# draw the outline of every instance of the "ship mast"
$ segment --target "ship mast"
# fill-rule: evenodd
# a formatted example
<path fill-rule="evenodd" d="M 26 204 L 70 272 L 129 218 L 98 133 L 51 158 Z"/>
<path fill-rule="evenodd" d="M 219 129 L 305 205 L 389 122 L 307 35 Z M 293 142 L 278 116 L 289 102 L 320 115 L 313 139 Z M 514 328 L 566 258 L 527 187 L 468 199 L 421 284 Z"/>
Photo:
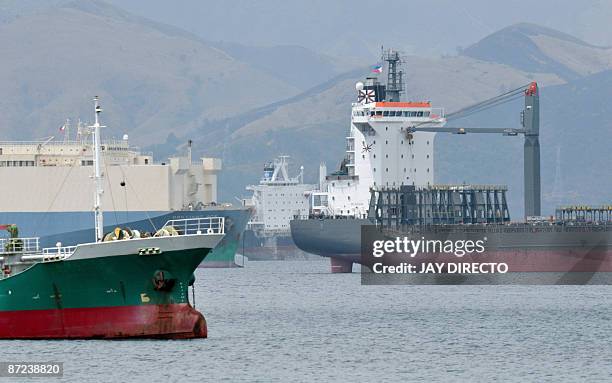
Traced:
<path fill-rule="evenodd" d="M 95 199 L 94 209 L 95 219 L 95 228 L 96 242 L 102 241 L 103 237 L 103 213 L 101 203 L 103 191 L 102 186 L 103 178 L 101 168 L 102 170 L 101 142 L 100 144 L 100 128 L 105 127 L 100 125 L 99 120 L 99 114 L 103 111 L 99 104 L 99 100 L 97 96 L 94 97 L 95 117 L 95 123 L 91 127 L 94 131 L 93 137 L 94 155 L 94 163 Z"/>

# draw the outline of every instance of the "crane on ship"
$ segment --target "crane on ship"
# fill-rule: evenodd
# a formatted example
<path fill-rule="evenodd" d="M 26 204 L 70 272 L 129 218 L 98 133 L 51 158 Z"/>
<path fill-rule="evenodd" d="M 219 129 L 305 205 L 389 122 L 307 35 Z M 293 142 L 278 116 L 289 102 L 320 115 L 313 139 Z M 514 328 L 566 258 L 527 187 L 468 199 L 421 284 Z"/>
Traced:
<path fill-rule="evenodd" d="M 499 134 L 506 136 L 513 136 L 524 135 L 524 204 L 526 217 L 541 215 L 541 185 L 540 170 L 539 117 L 539 89 L 535 81 L 502 94 L 466 107 L 445 116 L 447 121 L 465 117 L 512 101 L 524 96 L 525 102 L 525 107 L 521 114 L 521 128 L 482 127 L 435 127 L 429 126 L 427 121 L 407 128 L 407 135 L 417 132 L 428 132 L 461 134 L 476 133 Z"/>

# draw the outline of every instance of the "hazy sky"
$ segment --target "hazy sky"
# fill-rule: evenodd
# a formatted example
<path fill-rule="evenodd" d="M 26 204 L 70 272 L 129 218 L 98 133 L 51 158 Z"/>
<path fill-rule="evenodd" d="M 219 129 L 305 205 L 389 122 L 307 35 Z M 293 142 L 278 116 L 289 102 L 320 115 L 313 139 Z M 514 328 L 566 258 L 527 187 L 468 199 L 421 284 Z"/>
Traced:
<path fill-rule="evenodd" d="M 184 0 L 177 3 L 164 0 L 109 0 L 115 5 L 149 18 L 180 27 L 209 40 L 237 42 L 252 45 L 298 44 L 318 51 L 339 55 L 348 55 L 365 49 L 377 54 L 381 43 L 396 46 L 410 53 L 438 54 L 455 52 L 457 46 L 466 46 L 499 29 L 518 22 L 530 22 L 564 31 L 597 45 L 612 45 L 612 1 L 524 0 L 432 0 L 428 1 L 396 0 L 375 1 L 369 0 L 315 0 L 305 1 L 283 0 L 252 1 L 246 0 L 218 1 Z"/>

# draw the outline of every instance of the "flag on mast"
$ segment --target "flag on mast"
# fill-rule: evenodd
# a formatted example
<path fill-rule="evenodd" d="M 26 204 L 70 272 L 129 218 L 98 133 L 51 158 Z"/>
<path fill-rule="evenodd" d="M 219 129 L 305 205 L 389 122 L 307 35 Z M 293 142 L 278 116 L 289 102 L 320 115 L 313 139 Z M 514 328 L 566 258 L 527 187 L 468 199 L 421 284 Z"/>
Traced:
<path fill-rule="evenodd" d="M 383 69 L 383 65 L 382 64 L 379 64 L 372 66 L 372 72 L 375 73 L 382 73 Z"/>

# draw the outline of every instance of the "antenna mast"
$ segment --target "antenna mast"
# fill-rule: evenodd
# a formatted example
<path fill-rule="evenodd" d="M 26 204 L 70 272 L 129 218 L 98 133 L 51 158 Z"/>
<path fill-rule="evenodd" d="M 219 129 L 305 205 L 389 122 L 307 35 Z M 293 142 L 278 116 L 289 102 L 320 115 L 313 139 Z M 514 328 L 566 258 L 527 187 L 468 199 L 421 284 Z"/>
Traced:
<path fill-rule="evenodd" d="M 95 171 L 94 175 L 95 185 L 95 202 L 94 206 L 95 220 L 95 228 L 96 242 L 102 241 L 103 237 L 103 213 L 101 203 L 103 191 L 102 187 L 103 177 L 101 169 L 102 169 L 102 163 L 100 135 L 100 128 L 105 127 L 100 125 L 99 120 L 99 114 L 103 111 L 99 104 L 99 100 L 96 95 L 93 100 L 94 101 L 95 115 L 95 123 L 91 127 L 94 131 L 93 137 L 94 155 L 94 167 Z"/>
<path fill-rule="evenodd" d="M 388 69 L 387 74 L 386 95 L 387 101 L 394 102 L 400 102 L 400 94 L 404 91 L 403 74 L 403 70 L 398 70 L 398 66 L 403 62 L 398 52 L 390 49 L 383 53 L 382 59 L 387 62 Z"/>

